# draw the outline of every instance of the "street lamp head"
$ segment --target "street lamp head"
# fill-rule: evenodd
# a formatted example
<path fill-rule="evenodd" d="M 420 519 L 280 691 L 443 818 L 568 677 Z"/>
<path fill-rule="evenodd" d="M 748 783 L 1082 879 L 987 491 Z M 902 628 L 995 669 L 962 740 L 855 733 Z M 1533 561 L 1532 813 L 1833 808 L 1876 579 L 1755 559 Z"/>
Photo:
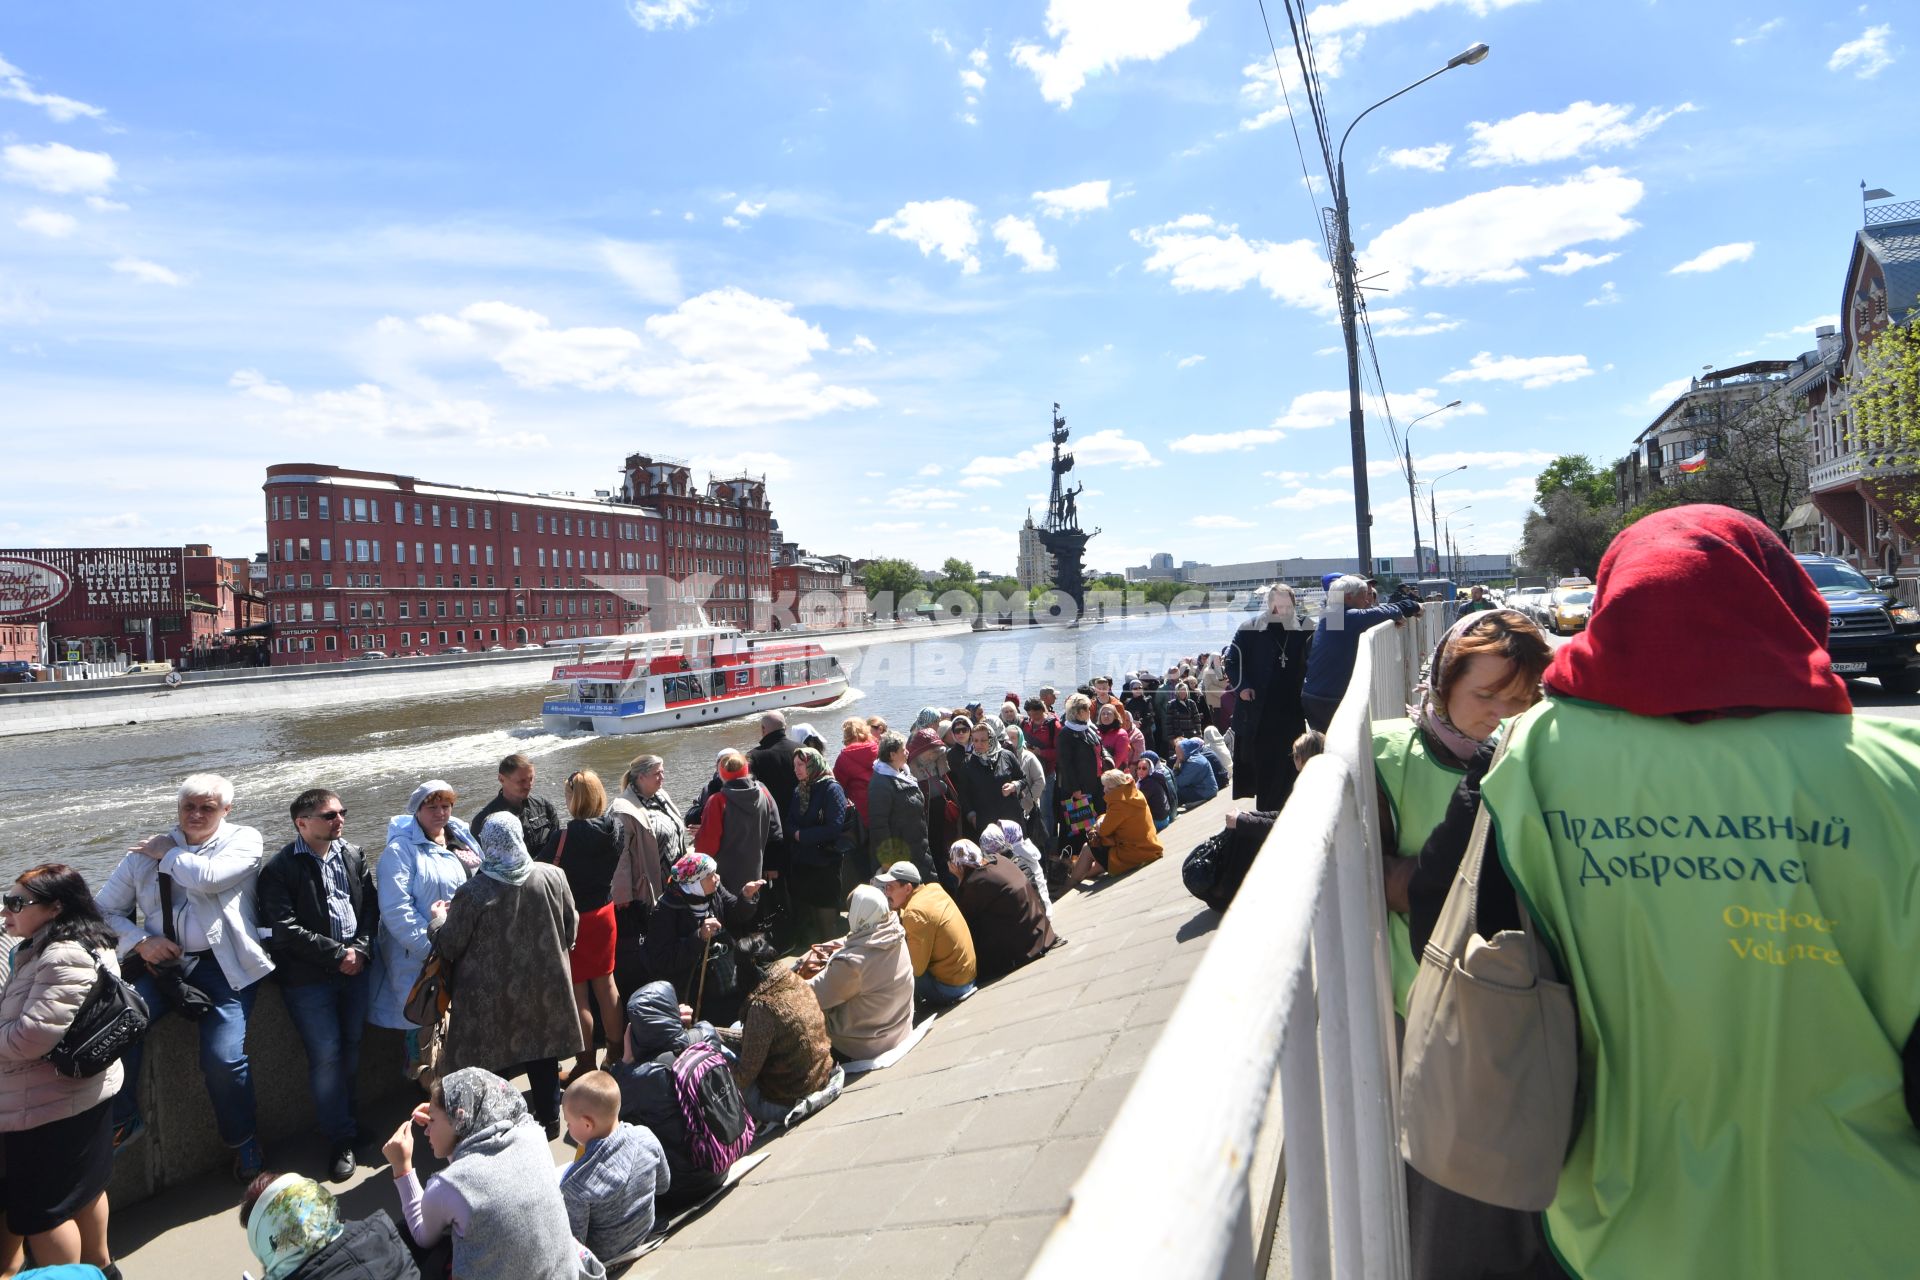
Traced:
<path fill-rule="evenodd" d="M 1476 42 L 1468 48 L 1450 59 L 1446 65 L 1448 69 L 1463 65 L 1476 65 L 1485 60 L 1490 51 L 1488 44 Z"/>
<path fill-rule="evenodd" d="M 1457 407 L 1462 403 L 1462 399 L 1456 399 L 1441 407 L 1442 410 L 1453 409 L 1451 408 Z"/>

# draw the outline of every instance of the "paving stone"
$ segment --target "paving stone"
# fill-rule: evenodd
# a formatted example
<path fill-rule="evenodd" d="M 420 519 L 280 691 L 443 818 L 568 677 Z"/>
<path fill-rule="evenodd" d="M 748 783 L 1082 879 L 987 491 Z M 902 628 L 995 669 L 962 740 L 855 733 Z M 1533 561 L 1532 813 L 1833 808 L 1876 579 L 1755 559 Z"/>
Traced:
<path fill-rule="evenodd" d="M 1085 1084 L 1071 1107 L 1054 1130 L 1054 1137 L 1059 1138 L 1104 1134 L 1132 1086 L 1138 1071 L 1095 1078 Z"/>
<path fill-rule="evenodd" d="M 1083 1081 L 1092 1075 L 1117 1036 L 1110 1034 L 1100 1034 L 1064 1042 L 1037 1046 L 1022 1057 L 1011 1077 L 1020 1087 L 1031 1088 L 1070 1081 Z"/>
<path fill-rule="evenodd" d="M 810 1123 L 777 1139 L 769 1147 L 769 1158 L 748 1175 L 746 1181 L 773 1182 L 859 1166 L 862 1155 L 875 1139 L 877 1120 L 863 1123 L 816 1128 Z M 832 1104 L 837 1107 L 844 1097 Z"/>
<path fill-rule="evenodd" d="M 1145 1026 L 1166 1022 L 1186 989 L 1183 985 L 1155 989 L 1142 998 L 1135 1012 L 1134 1026 Z"/>
<path fill-rule="evenodd" d="M 955 1272 L 983 1234 L 994 1229 L 993 1224 L 971 1223 L 943 1226 L 910 1228 L 875 1232 L 857 1243 L 844 1272 L 849 1277 L 911 1276 L 915 1280 L 943 1280 Z"/>
<path fill-rule="evenodd" d="M 882 1118 L 866 1123 L 874 1136 L 868 1151 L 868 1160 L 892 1162 L 928 1160 L 945 1155 L 985 1105 L 983 1101 L 974 1100 L 942 1106 L 924 1107 L 907 1114 Z"/>
<path fill-rule="evenodd" d="M 858 1238 L 832 1237 L 785 1241 L 775 1246 L 759 1244 L 688 1249 L 678 1235 L 641 1261 L 627 1274 L 632 1277 L 660 1277 L 664 1280 L 736 1280 L 744 1276 L 830 1277 L 842 1275 L 861 1242 Z"/>
<path fill-rule="evenodd" d="M 1097 1135 L 1051 1142 L 1040 1149 L 1033 1164 L 1014 1191 L 1012 1203 L 1023 1208 L 1049 1210 L 1059 1214 L 1067 1209 L 1071 1189 L 1091 1159 L 1101 1140 Z"/>
<path fill-rule="evenodd" d="M 674 1238 L 675 1248 L 730 1245 L 737 1243 L 762 1243 L 772 1240 L 808 1212 L 825 1187 L 821 1183 L 787 1180 L 778 1182 L 744 1181 L 732 1188 L 720 1202 L 677 1232 Z"/>
<path fill-rule="evenodd" d="M 1058 1217 L 1055 1212 L 1035 1215 L 997 1218 L 978 1240 L 955 1274 L 955 1280 L 1005 1280 L 1023 1275 L 1037 1256 Z"/>
<path fill-rule="evenodd" d="M 1082 1081 L 1076 1080 L 1048 1087 L 1002 1094 L 972 1105 L 978 1109 L 950 1148 L 954 1153 L 1045 1141 L 1084 1086 Z"/>
<path fill-rule="evenodd" d="M 817 1195 L 806 1214 L 789 1222 L 785 1235 L 797 1238 L 816 1235 L 856 1236 L 869 1230 L 905 1198 L 916 1179 L 913 1175 L 904 1175 L 901 1166 L 883 1164 L 816 1175 L 825 1194 Z"/>
<path fill-rule="evenodd" d="M 877 1220 L 885 1227 L 941 1222 L 991 1221 L 1011 1205 L 1011 1192 L 1035 1161 L 1038 1144 L 999 1148 L 953 1156 L 929 1164 L 885 1217 Z"/>
<path fill-rule="evenodd" d="M 1130 1028 L 1117 1037 L 1107 1056 L 1095 1070 L 1095 1079 L 1120 1075 L 1134 1075 L 1141 1069 L 1153 1047 L 1159 1040 L 1164 1024 L 1157 1022 L 1148 1025 Z"/>

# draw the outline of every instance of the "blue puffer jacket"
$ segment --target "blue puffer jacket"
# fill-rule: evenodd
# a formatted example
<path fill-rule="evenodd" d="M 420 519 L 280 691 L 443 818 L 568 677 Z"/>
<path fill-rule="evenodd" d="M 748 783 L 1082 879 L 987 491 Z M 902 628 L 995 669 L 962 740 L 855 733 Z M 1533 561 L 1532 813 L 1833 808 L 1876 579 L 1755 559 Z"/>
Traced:
<path fill-rule="evenodd" d="M 1213 798 L 1218 794 L 1219 786 L 1212 766 L 1206 757 L 1204 741 L 1197 738 L 1187 738 L 1177 744 L 1184 761 L 1174 773 L 1176 792 L 1180 805 L 1196 804 Z"/>
<path fill-rule="evenodd" d="M 1360 636 L 1373 627 L 1420 613 L 1420 604 L 1412 600 L 1386 602 L 1367 609 L 1345 609 L 1340 626 L 1328 626 L 1332 615 L 1323 615 L 1317 623 L 1309 650 L 1302 694 L 1337 701 L 1344 696 L 1355 664 Z"/>

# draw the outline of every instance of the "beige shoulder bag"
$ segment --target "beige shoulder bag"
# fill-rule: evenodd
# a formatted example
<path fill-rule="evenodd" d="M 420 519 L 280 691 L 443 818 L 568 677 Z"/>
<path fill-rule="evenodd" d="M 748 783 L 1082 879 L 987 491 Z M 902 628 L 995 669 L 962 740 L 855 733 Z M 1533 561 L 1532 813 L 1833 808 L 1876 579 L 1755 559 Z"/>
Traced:
<path fill-rule="evenodd" d="M 1519 905 L 1523 928 L 1484 938 L 1477 931 L 1477 884 L 1490 837 L 1491 815 L 1483 798 L 1465 856 L 1424 954 L 1409 1001 L 1402 1060 L 1401 1150 L 1408 1163 L 1438 1184 L 1482 1202 L 1520 1210 L 1541 1211 L 1552 1202 L 1571 1137 L 1577 1075 L 1577 1030 L 1571 987 L 1560 982 L 1523 901 Z M 1493 762 L 1498 765 L 1513 734 L 1510 725 Z"/>

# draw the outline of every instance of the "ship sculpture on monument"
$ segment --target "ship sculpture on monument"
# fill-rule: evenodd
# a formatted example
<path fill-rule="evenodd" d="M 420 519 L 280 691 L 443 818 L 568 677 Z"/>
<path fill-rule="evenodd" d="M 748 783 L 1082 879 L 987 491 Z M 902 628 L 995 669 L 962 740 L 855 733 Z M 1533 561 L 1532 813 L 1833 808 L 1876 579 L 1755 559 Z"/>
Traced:
<path fill-rule="evenodd" d="M 1084 485 L 1067 486 L 1066 479 L 1074 464 L 1073 454 L 1062 450 L 1069 437 L 1067 423 L 1057 402 L 1053 406 L 1051 441 L 1053 445 L 1051 494 L 1046 519 L 1037 536 L 1052 557 L 1055 565 L 1054 584 L 1060 596 L 1072 602 L 1071 614 L 1058 599 L 1048 611 L 1057 619 L 1076 622 L 1085 615 L 1085 584 L 1082 564 L 1086 542 L 1101 531 L 1097 528 L 1089 532 L 1080 527 L 1077 510 L 1077 499 Z"/>

